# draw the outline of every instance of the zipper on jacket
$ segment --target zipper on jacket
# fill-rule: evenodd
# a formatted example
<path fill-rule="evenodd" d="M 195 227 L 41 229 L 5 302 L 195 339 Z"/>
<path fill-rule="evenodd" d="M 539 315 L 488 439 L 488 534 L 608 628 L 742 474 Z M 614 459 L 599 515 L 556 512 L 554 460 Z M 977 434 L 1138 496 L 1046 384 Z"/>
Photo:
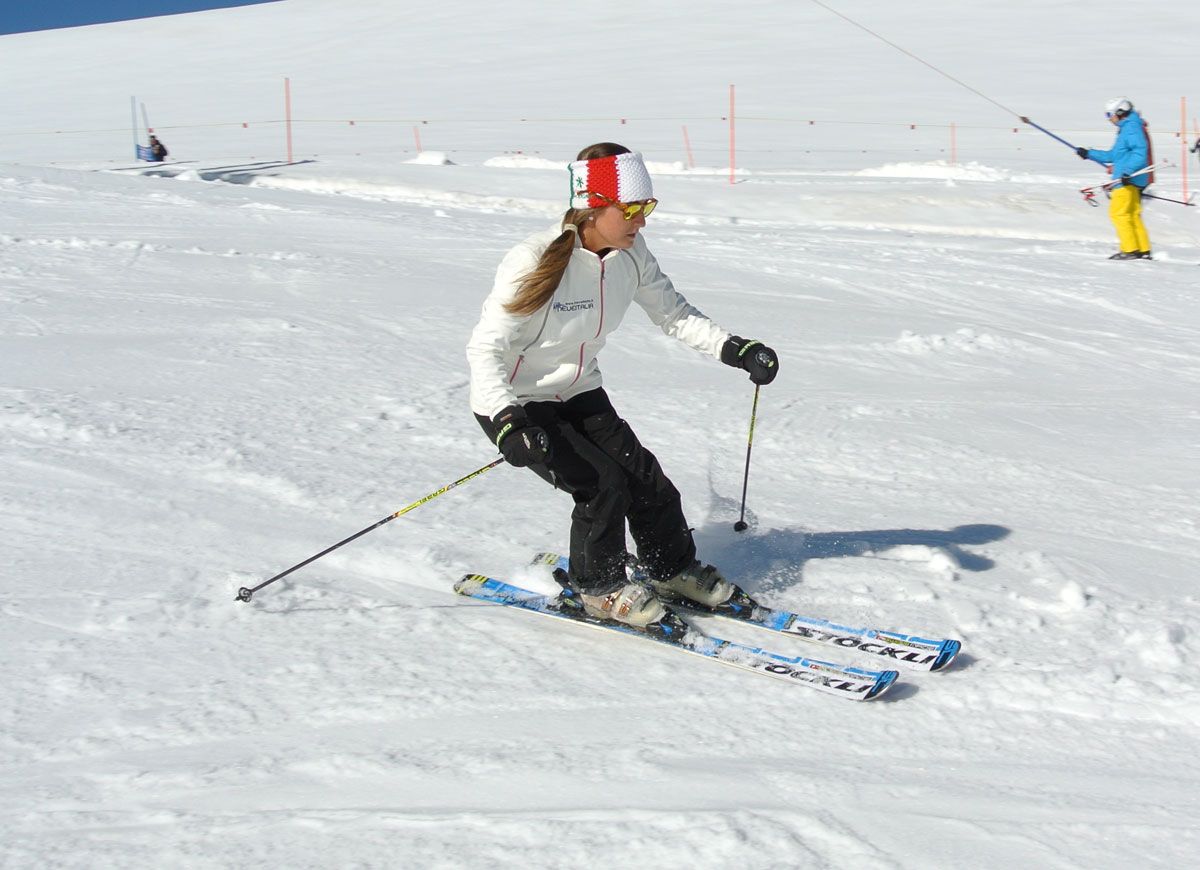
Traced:
<path fill-rule="evenodd" d="M 593 337 L 593 341 L 602 334 L 603 328 L 605 301 L 605 265 L 602 259 L 600 265 L 599 290 L 599 305 L 600 313 L 597 331 Z M 579 356 L 576 374 L 571 383 L 565 388 L 564 392 L 574 386 L 581 376 L 584 357 L 587 342 L 582 342 L 579 347 Z M 557 397 L 562 400 L 561 394 Z"/>
<path fill-rule="evenodd" d="M 602 332 L 605 312 L 605 263 L 601 259 L 600 264 L 599 293 L 600 319 L 598 326 L 597 332 L 593 339 L 598 338 Z"/>

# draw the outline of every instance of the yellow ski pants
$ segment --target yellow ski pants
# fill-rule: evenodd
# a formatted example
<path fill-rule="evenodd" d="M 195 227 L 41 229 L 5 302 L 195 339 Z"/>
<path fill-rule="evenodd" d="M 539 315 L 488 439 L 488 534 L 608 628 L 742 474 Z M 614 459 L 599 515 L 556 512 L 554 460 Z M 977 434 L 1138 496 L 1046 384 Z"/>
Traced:
<path fill-rule="evenodd" d="M 1109 215 L 1117 233 L 1121 252 L 1151 251 L 1148 234 L 1141 218 L 1141 189 L 1134 185 L 1127 184 L 1112 191 L 1110 200 Z"/>

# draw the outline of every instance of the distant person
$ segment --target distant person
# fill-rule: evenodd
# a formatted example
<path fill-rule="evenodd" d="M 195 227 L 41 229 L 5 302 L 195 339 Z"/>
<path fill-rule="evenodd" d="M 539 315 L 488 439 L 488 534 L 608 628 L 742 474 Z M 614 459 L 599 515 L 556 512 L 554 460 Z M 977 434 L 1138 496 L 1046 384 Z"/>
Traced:
<path fill-rule="evenodd" d="M 1094 159 L 1109 164 L 1112 177 L 1120 182 L 1111 190 L 1109 214 L 1118 236 L 1120 250 L 1109 258 L 1115 260 L 1152 259 L 1150 241 L 1141 217 L 1142 192 L 1153 180 L 1152 174 L 1147 172 L 1134 176 L 1151 165 L 1152 159 L 1150 142 L 1144 121 L 1128 98 L 1117 98 L 1106 104 L 1106 116 L 1112 124 L 1118 127 L 1117 137 L 1111 149 L 1106 151 L 1080 147 L 1075 150 L 1081 159 Z"/>
<path fill-rule="evenodd" d="M 488 438 L 513 466 L 525 467 L 572 497 L 568 599 L 593 617 L 645 629 L 667 614 L 662 602 L 682 597 L 715 608 L 739 591 L 713 566 L 700 563 L 679 494 L 658 461 L 614 408 L 603 386 L 597 355 L 635 302 L 665 334 L 746 373 L 756 385 L 770 384 L 779 370 L 777 354 L 763 343 L 733 336 L 687 302 L 660 268 L 641 233 L 657 203 L 642 156 L 614 142 L 587 146 L 570 165 L 570 205 L 558 222 L 513 247 L 503 259 L 468 344 L 471 408 Z M 650 582 L 648 586 L 627 580 L 627 526 Z M 663 375 L 652 363 L 641 368 L 649 383 Z M 726 426 L 720 415 L 710 410 L 705 425 Z"/>
<path fill-rule="evenodd" d="M 151 161 L 156 162 L 162 162 L 168 155 L 168 150 L 158 138 L 154 135 L 150 135 L 149 140 L 150 145 Z"/>

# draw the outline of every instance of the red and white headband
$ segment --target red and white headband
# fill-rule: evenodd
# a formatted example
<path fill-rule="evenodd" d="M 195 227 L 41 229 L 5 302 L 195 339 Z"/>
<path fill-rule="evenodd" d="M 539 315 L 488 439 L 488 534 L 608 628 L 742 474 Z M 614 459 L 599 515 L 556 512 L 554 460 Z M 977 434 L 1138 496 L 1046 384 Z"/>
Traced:
<path fill-rule="evenodd" d="M 570 162 L 571 207 L 579 209 L 604 207 L 611 204 L 600 197 L 624 203 L 637 202 L 653 198 L 652 183 L 640 153 L 625 153 L 617 155 Z"/>

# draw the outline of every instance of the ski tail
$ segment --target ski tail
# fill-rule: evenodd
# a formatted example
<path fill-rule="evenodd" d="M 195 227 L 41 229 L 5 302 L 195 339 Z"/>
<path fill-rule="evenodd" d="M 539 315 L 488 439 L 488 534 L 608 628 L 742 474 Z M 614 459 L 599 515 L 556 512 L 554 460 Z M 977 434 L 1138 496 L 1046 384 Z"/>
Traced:
<path fill-rule="evenodd" d="M 950 664 L 957 656 L 961 650 L 961 642 L 954 639 L 945 639 L 941 644 L 935 662 L 929 669 L 931 671 L 937 671 L 941 670 Z"/>

